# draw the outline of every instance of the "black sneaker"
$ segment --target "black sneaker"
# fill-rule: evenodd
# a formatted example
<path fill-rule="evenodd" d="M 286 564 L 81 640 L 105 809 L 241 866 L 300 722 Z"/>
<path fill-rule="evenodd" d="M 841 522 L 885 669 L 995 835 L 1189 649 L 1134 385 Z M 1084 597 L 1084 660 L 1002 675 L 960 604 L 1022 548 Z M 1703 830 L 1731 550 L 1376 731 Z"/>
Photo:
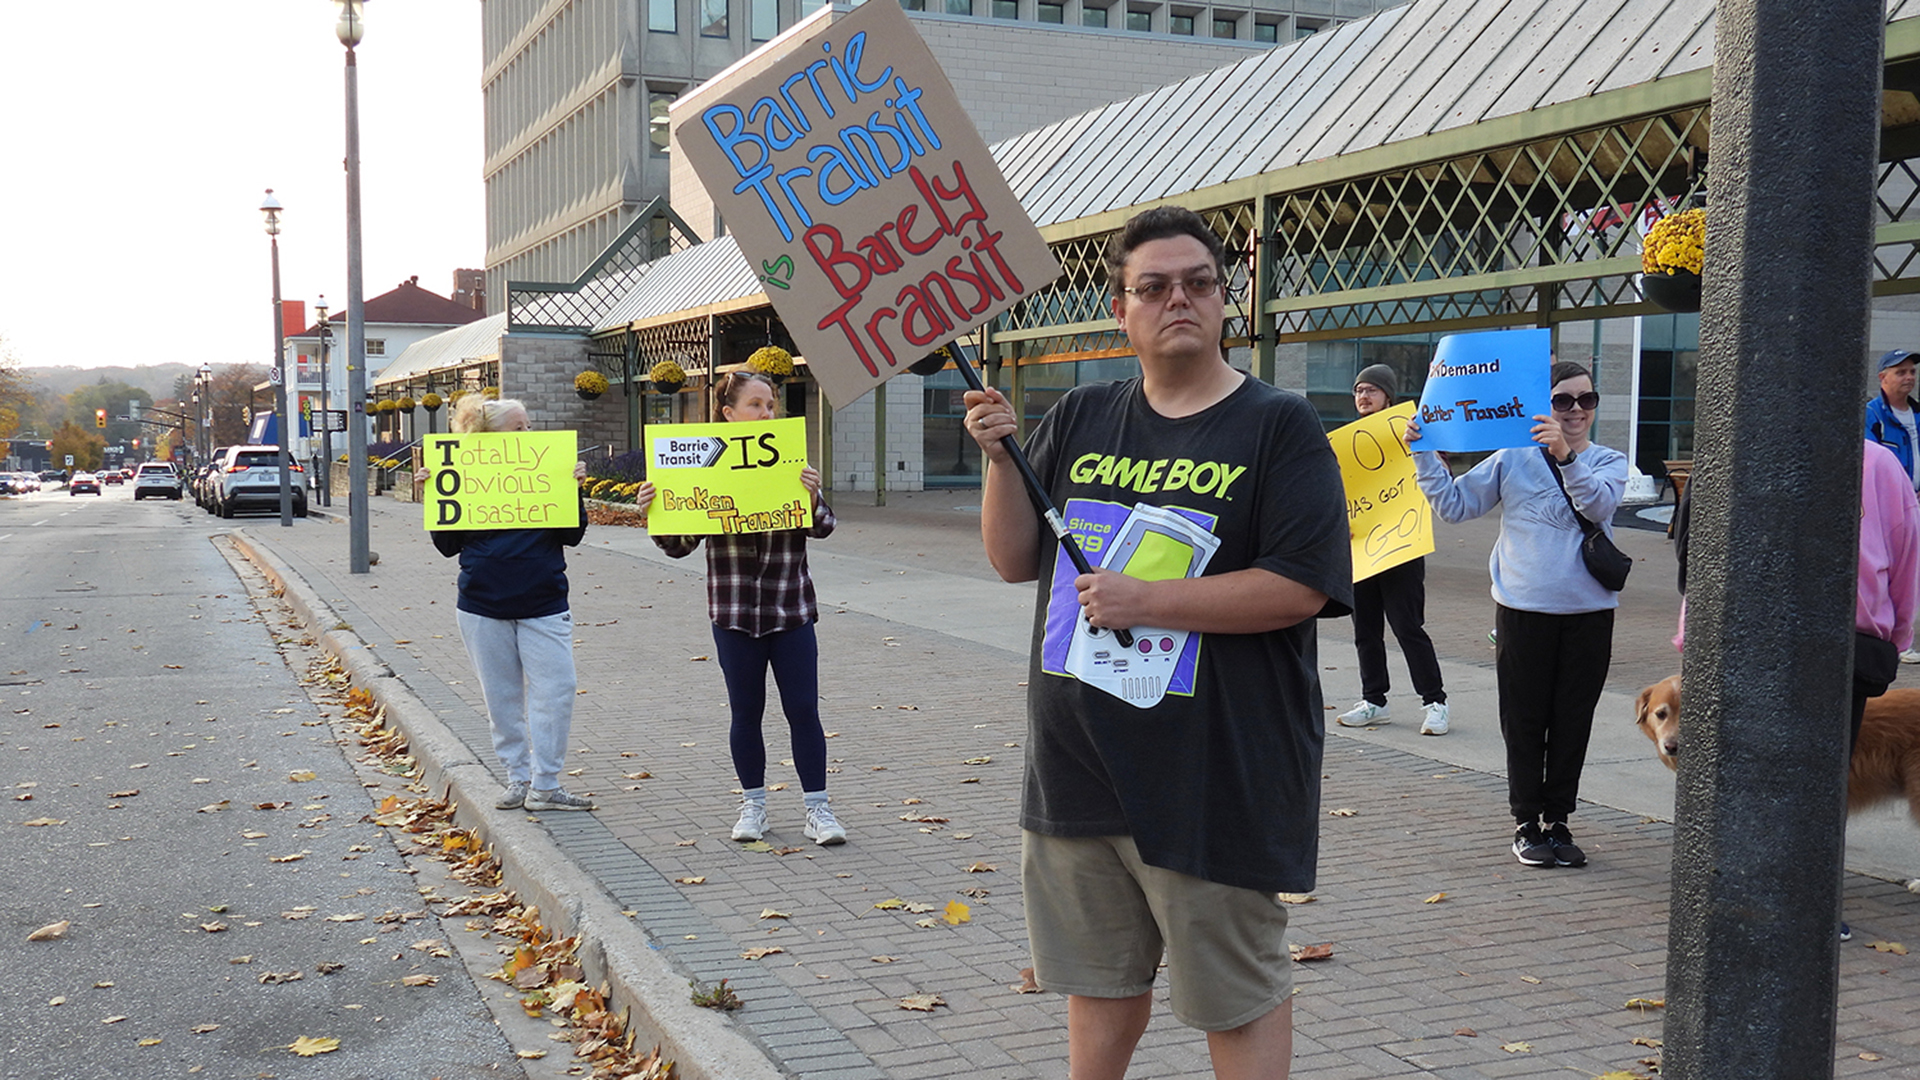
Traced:
<path fill-rule="evenodd" d="M 1524 822 L 1516 828 L 1512 848 L 1513 853 L 1517 860 L 1525 865 L 1539 867 L 1554 866 L 1556 861 L 1553 850 L 1537 822 Z"/>
<path fill-rule="evenodd" d="M 1580 848 L 1574 844 L 1569 828 L 1565 822 L 1553 822 L 1548 826 L 1546 834 L 1553 862 L 1561 867 L 1581 867 L 1587 862 L 1586 857 Z"/>

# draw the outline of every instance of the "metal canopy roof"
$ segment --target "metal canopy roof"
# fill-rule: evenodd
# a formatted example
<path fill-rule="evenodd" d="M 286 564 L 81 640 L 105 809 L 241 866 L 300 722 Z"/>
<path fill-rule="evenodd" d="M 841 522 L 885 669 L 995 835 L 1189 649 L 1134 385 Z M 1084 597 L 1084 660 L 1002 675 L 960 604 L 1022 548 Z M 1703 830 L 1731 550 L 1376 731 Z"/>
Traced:
<path fill-rule="evenodd" d="M 421 377 L 431 372 L 498 358 L 499 340 L 507 328 L 507 314 L 503 312 L 445 331 L 412 344 L 375 377 L 374 384 L 378 386 L 404 382 Z"/>
<path fill-rule="evenodd" d="M 653 263 L 652 268 L 632 290 L 615 303 L 594 328 L 594 333 L 674 318 L 688 318 L 701 311 L 732 307 L 755 297 L 764 302 L 762 286 L 732 236 L 726 235 L 698 244 Z"/>

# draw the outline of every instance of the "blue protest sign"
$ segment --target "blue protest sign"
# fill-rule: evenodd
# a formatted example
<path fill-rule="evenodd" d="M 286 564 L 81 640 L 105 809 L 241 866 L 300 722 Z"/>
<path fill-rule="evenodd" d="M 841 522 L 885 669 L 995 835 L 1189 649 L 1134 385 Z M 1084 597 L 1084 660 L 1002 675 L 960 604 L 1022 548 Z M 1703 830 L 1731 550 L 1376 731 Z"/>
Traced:
<path fill-rule="evenodd" d="M 1530 432 L 1535 423 L 1533 416 L 1550 414 L 1550 332 L 1544 328 L 1448 335 L 1441 339 L 1429 369 L 1417 412 L 1421 436 L 1414 449 L 1440 451 L 1475 451 L 1534 445 Z"/>

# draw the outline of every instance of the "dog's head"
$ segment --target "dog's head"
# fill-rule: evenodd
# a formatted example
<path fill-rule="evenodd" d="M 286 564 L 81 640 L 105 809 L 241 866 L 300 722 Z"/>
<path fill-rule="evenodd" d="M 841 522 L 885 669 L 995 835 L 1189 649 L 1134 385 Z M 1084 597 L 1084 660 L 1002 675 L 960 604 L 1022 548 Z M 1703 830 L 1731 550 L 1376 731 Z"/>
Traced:
<path fill-rule="evenodd" d="M 1676 769 L 1676 759 L 1680 749 L 1680 724 L 1681 702 L 1680 676 L 1676 674 L 1642 690 L 1636 700 L 1635 721 L 1640 730 L 1654 743 L 1660 760 L 1670 769 Z"/>

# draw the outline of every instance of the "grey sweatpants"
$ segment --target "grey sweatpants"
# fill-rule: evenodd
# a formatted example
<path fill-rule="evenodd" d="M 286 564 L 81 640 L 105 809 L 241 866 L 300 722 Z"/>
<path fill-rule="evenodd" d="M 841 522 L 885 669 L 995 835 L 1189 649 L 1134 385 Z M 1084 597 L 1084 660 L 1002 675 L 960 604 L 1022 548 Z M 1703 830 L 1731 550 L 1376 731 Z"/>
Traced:
<path fill-rule="evenodd" d="M 467 651 L 481 684 L 496 754 L 507 771 L 509 781 L 529 781 L 536 790 L 557 789 L 565 758 L 577 686 L 572 650 L 572 625 L 570 611 L 533 619 L 503 620 L 457 611 L 457 620 Z"/>

